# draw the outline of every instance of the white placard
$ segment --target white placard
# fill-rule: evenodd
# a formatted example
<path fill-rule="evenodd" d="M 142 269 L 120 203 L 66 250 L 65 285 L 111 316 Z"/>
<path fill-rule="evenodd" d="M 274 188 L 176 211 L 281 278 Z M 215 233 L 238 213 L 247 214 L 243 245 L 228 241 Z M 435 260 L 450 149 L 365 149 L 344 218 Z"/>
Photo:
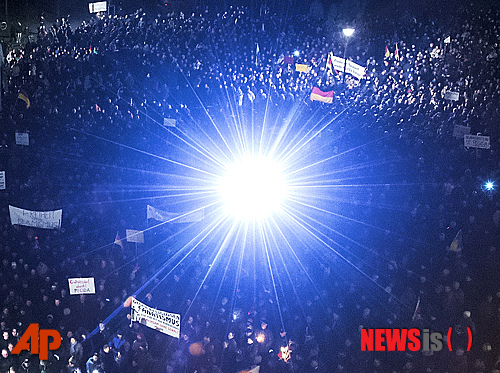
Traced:
<path fill-rule="evenodd" d="M 107 1 L 99 1 L 101 2 L 89 3 L 89 12 L 91 13 L 106 12 L 107 10 Z"/>
<path fill-rule="evenodd" d="M 464 135 L 464 146 L 467 147 L 490 149 L 490 137 L 488 136 L 468 135 Z"/>
<path fill-rule="evenodd" d="M 179 338 L 180 334 L 180 314 L 169 313 L 165 311 L 155 309 L 144 304 L 132 297 L 131 312 L 131 321 L 139 322 L 141 324 L 176 338 Z"/>
<path fill-rule="evenodd" d="M 60 229 L 62 220 L 62 210 L 48 211 L 32 211 L 19 208 L 9 205 L 9 209 L 11 222 L 12 225 L 20 225 L 48 229 Z"/>
<path fill-rule="evenodd" d="M 459 92 L 447 91 L 445 93 L 445 97 L 444 97 L 446 100 L 457 101 L 459 100 Z"/>
<path fill-rule="evenodd" d="M 126 229 L 126 238 L 127 242 L 142 243 L 144 243 L 144 235 L 143 231 L 128 229 Z"/>
<path fill-rule="evenodd" d="M 172 220 L 173 223 L 187 223 L 196 222 L 200 221 L 204 219 L 204 209 L 199 210 L 192 212 L 183 214 L 177 213 L 173 213 L 157 209 L 147 204 L 147 219 L 153 219 L 164 222 Z M 180 217 L 177 219 L 175 218 Z"/>
<path fill-rule="evenodd" d="M 6 188 L 6 184 L 5 171 L 0 171 L 0 190 L 5 190 Z"/>
<path fill-rule="evenodd" d="M 471 130 L 471 128 L 466 126 L 459 125 L 455 125 L 453 131 L 453 136 L 458 138 L 462 138 L 466 135 L 469 135 Z"/>
<path fill-rule="evenodd" d="M 169 127 L 176 127 L 176 119 L 166 118 L 164 118 L 164 126 Z"/>
<path fill-rule="evenodd" d="M 70 295 L 85 294 L 95 294 L 95 285 L 93 276 L 88 278 L 72 278 L 68 279 L 69 287 L 69 291 Z"/>
<path fill-rule="evenodd" d="M 22 145 L 29 146 L 29 134 L 27 133 L 17 133 L 16 131 L 15 135 L 16 145 Z"/>
<path fill-rule="evenodd" d="M 344 58 L 341 58 L 336 56 L 332 56 L 331 61 L 332 59 L 332 64 L 335 69 L 338 72 L 343 72 L 344 70 Z"/>
<path fill-rule="evenodd" d="M 365 68 L 353 62 L 348 60 L 347 63 L 346 69 L 346 73 L 348 73 L 352 75 L 356 78 L 360 80 L 365 76 L 366 72 Z"/>
<path fill-rule="evenodd" d="M 363 67 L 347 59 L 347 64 L 344 58 L 342 58 L 335 56 L 331 56 L 332 64 L 336 71 L 340 73 L 340 72 L 344 73 L 344 66 L 347 74 L 352 75 L 358 79 L 362 79 L 366 73 L 366 69 Z"/>

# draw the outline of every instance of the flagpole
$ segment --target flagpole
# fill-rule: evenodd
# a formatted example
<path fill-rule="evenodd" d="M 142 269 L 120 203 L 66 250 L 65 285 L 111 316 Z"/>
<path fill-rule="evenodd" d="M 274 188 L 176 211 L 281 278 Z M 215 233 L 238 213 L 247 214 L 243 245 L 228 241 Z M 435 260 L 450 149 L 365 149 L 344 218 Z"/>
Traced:
<path fill-rule="evenodd" d="M 347 65 L 346 54 L 348 43 L 350 38 L 353 34 L 355 30 L 354 28 L 345 28 L 342 30 L 345 37 L 346 42 L 345 40 L 344 57 L 344 66 L 343 79 L 342 84 L 346 83 L 345 82 L 346 68 Z"/>

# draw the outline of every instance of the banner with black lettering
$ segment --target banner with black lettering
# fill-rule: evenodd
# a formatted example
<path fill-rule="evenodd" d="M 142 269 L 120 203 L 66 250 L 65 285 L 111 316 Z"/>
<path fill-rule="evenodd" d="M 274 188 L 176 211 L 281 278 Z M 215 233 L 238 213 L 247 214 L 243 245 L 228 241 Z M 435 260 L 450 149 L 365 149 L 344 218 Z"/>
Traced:
<path fill-rule="evenodd" d="M 9 209 L 11 222 L 12 225 L 20 225 L 39 228 L 50 229 L 60 229 L 62 220 L 62 210 L 48 211 L 32 211 L 19 208 L 9 205 Z"/>
<path fill-rule="evenodd" d="M 180 314 L 169 313 L 165 311 L 158 310 L 148 306 L 132 297 L 131 312 L 131 321 L 139 322 L 140 324 L 159 331 L 172 337 L 179 338 L 180 334 Z"/>
<path fill-rule="evenodd" d="M 467 147 L 490 149 L 490 138 L 489 136 L 469 135 L 464 135 L 464 146 Z"/>
<path fill-rule="evenodd" d="M 95 282 L 93 276 L 88 278 L 68 278 L 69 289 L 70 295 L 85 294 L 95 294 Z"/>

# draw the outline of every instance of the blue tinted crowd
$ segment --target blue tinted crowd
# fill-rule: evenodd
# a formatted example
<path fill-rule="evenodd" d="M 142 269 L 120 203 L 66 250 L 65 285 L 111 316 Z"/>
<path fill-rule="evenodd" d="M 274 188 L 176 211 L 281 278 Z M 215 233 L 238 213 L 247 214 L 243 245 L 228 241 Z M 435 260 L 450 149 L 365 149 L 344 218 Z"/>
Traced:
<path fill-rule="evenodd" d="M 370 11 L 356 20 L 356 36 L 346 45 L 339 32 L 345 23 L 340 12 L 325 19 L 308 15 L 286 16 L 263 9 L 257 14 L 239 6 L 219 12 L 147 14 L 141 10 L 129 15 L 97 18 L 73 28 L 64 19 L 49 27 L 41 24 L 37 39 L 5 60 L 0 169 L 6 171 L 7 189 L 0 191 L 1 309 L 0 372 L 176 372 L 232 373 L 260 366 L 260 372 L 429 372 L 488 373 L 500 371 L 500 288 L 496 276 L 500 260 L 500 203 L 496 193 L 481 190 L 484 180 L 499 180 L 499 118 L 500 72 L 498 66 L 500 11 L 494 7 L 464 7 L 453 10 L 453 21 L 415 16 L 393 17 Z M 244 118 L 271 110 L 281 113 L 300 107 L 300 121 L 327 116 L 337 118 L 318 139 L 323 157 L 342 153 L 351 147 L 380 138 L 373 149 L 357 148 L 351 154 L 355 164 L 368 165 L 374 159 L 388 162 L 353 170 L 350 176 L 386 181 L 388 177 L 405 187 L 375 185 L 349 197 L 351 212 L 343 222 L 370 251 L 346 243 L 342 253 L 364 273 L 363 277 L 337 256 L 306 266 L 318 290 L 302 275 L 289 282 L 304 296 L 291 298 L 278 317 L 274 292 L 263 279 L 254 288 L 243 281 L 237 292 L 209 283 L 197 290 L 211 262 L 210 253 L 202 252 L 189 263 L 181 263 L 153 293 L 141 298 L 146 304 L 182 314 L 181 335 L 178 340 L 127 320 L 127 308 L 110 321 L 102 322 L 153 276 L 162 263 L 147 255 L 137 255 L 137 246 L 126 242 L 111 244 L 116 235 L 123 237 L 128 227 L 143 227 L 145 202 L 152 201 L 130 187 L 139 175 L 129 171 L 134 168 L 154 174 L 161 163 L 144 156 L 133 156 L 118 143 L 175 159 L 175 149 L 165 149 L 163 118 L 175 118 L 183 129 L 208 124 L 206 113 L 219 120 L 231 108 Z M 381 353 L 360 351 L 360 328 L 428 328 L 445 333 L 452 326 L 454 351 Z M 57 329 L 63 338 L 61 348 L 43 362 L 28 354 L 14 355 L 10 353 L 29 323 L 37 322 L 41 328 Z M 10 225 L 8 205 L 34 210 L 64 209 L 63 229 L 51 231 Z M 348 76 L 344 85 L 340 72 L 327 73 L 326 61 L 329 51 L 341 57 L 345 51 L 355 62 L 368 68 L 361 82 Z M 491 150 L 463 148 L 463 139 L 452 136 L 455 124 L 491 137 Z M 68 277 L 95 277 L 96 295 L 68 295 Z M 313 86 L 335 91 L 332 105 L 311 101 L 309 97 Z M 14 132 L 30 133 L 29 147 L 15 144 Z M 458 251 L 448 249 L 461 229 L 463 240 Z M 293 352 L 287 363 L 277 355 L 284 345 Z M 174 234 L 174 228 L 159 226 L 157 236 Z M 448 91 L 460 93 L 458 101 L 444 99 Z M 472 349 L 467 351 L 467 327 L 473 334 Z M 308 64 L 308 72 L 295 71 L 295 63 Z M 30 107 L 17 97 L 21 89 L 29 99 Z M 175 244 L 167 243 L 167 255 L 175 253 Z"/>

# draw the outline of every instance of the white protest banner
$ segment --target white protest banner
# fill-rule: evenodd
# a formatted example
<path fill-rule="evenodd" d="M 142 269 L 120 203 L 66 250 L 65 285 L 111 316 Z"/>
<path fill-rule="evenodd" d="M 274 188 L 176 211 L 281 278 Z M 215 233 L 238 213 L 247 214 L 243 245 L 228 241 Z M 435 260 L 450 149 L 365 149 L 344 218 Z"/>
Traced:
<path fill-rule="evenodd" d="M 331 56 L 332 64 L 336 71 L 340 73 L 341 71 L 343 74 L 345 68 L 346 73 L 352 75 L 360 80 L 365 76 L 366 72 L 365 68 L 347 59 L 347 64 L 344 58 L 342 58 L 335 56 Z"/>
<path fill-rule="evenodd" d="M 150 328 L 157 330 L 172 337 L 179 338 L 180 334 L 180 314 L 169 313 L 165 311 L 158 310 L 148 306 L 132 297 L 131 312 L 131 321 L 135 321 Z"/>
<path fill-rule="evenodd" d="M 460 100 L 459 99 L 459 92 L 447 91 L 446 90 L 444 98 L 447 100 L 456 101 Z"/>
<path fill-rule="evenodd" d="M 178 213 L 173 213 L 157 209 L 147 204 L 147 219 L 154 219 L 160 221 L 166 221 L 173 220 L 172 223 L 187 223 L 196 222 L 200 221 L 204 219 L 204 209 L 199 210 L 192 212 L 184 214 Z M 177 220 L 176 217 L 180 217 Z"/>
<path fill-rule="evenodd" d="M 106 12 L 107 10 L 107 1 L 101 1 L 99 2 L 89 3 L 89 12 L 91 13 Z"/>
<path fill-rule="evenodd" d="M 468 135 L 464 135 L 464 146 L 467 147 L 490 149 L 490 137 L 488 136 Z"/>
<path fill-rule="evenodd" d="M 335 69 L 338 72 L 343 72 L 344 70 L 344 58 L 341 58 L 336 56 L 332 56 L 332 64 Z"/>
<path fill-rule="evenodd" d="M 5 171 L 0 171 L 0 190 L 5 190 L 6 188 L 6 184 Z"/>
<path fill-rule="evenodd" d="M 126 238 L 127 242 L 142 243 L 144 243 L 144 235 L 143 231 L 128 229 L 126 229 Z"/>
<path fill-rule="evenodd" d="M 72 278 L 68 279 L 69 287 L 69 291 L 70 295 L 83 294 L 95 294 L 95 285 L 93 276 L 88 278 Z"/>
<path fill-rule="evenodd" d="M 20 133 L 16 132 L 15 135 L 16 145 L 20 145 L 29 146 L 29 134 L 27 133 Z"/>
<path fill-rule="evenodd" d="M 353 62 L 348 60 L 347 63 L 346 69 L 346 73 L 353 75 L 356 78 L 360 80 L 364 77 L 366 73 L 365 68 Z"/>
<path fill-rule="evenodd" d="M 471 128 L 466 126 L 459 125 L 455 125 L 453 131 L 453 136 L 458 138 L 462 138 L 466 135 L 469 135 L 471 130 Z"/>
<path fill-rule="evenodd" d="M 176 127 L 176 121 L 175 119 L 165 118 L 164 119 L 164 126 L 169 127 Z"/>
<path fill-rule="evenodd" d="M 149 205 L 147 205 L 147 219 L 154 219 L 160 221 L 167 221 L 175 218 L 177 214 L 168 212 L 161 210 L 155 208 Z"/>
<path fill-rule="evenodd" d="M 9 205 L 9 209 L 11 222 L 12 225 L 17 225 L 15 224 L 26 226 L 49 229 L 60 229 L 62 220 L 62 210 L 48 211 L 32 211 L 19 208 Z"/>

